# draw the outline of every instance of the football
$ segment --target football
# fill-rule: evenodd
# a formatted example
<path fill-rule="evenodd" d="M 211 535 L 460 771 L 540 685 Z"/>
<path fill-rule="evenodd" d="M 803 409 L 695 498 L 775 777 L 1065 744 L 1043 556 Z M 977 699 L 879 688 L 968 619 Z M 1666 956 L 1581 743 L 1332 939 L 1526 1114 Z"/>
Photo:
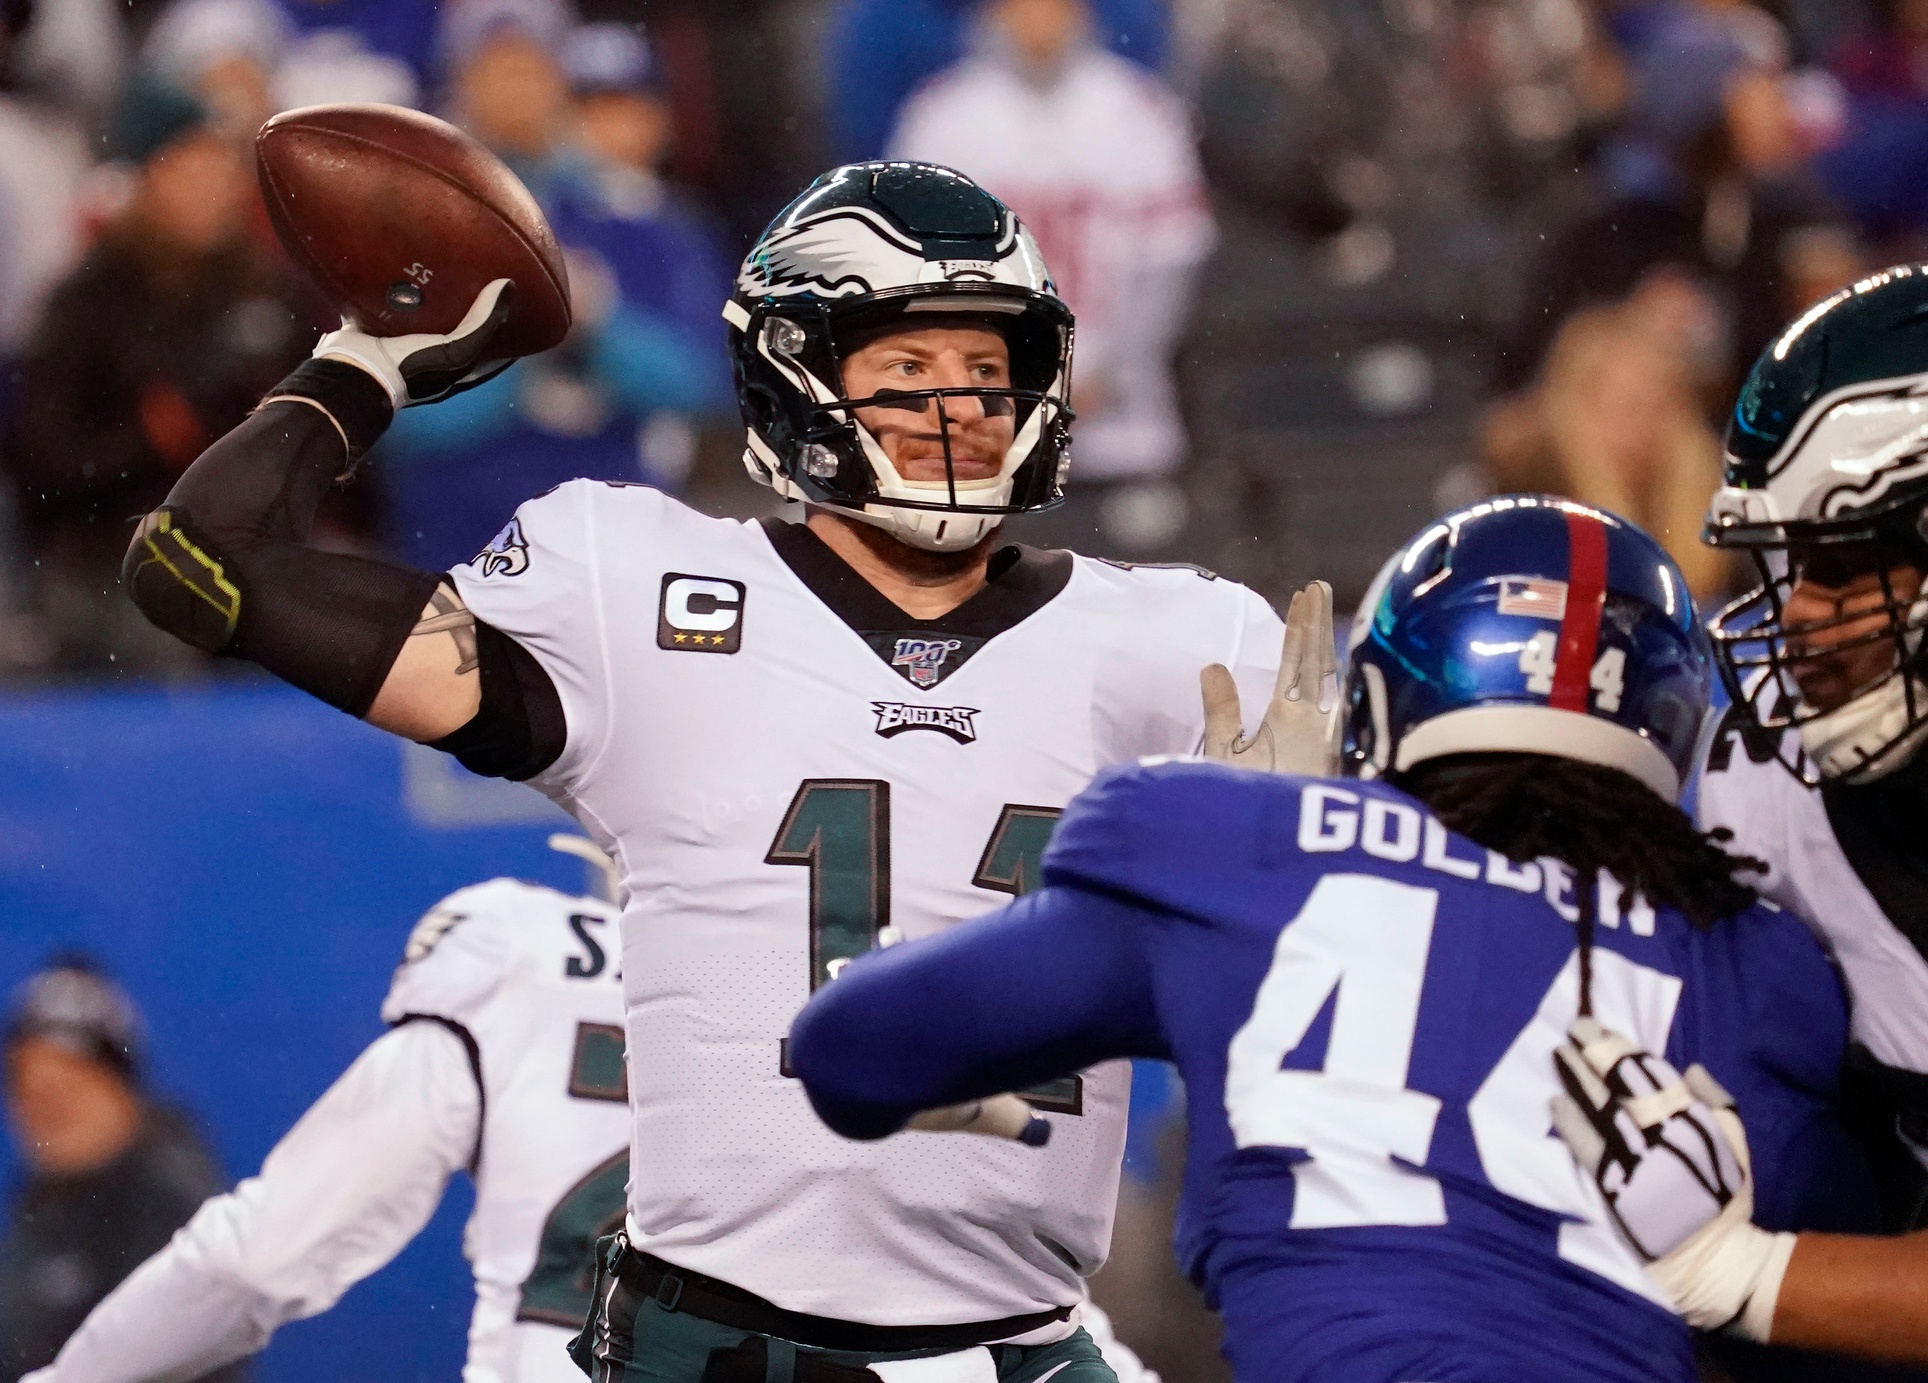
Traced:
<path fill-rule="evenodd" d="M 536 201 L 507 165 L 473 138 L 443 121 L 408 108 L 352 102 L 285 111 L 267 122 L 256 137 L 258 174 L 271 223 L 288 254 L 342 314 L 373 335 L 444 334 L 456 327 L 484 285 L 504 276 L 514 283 L 510 315 L 489 353 L 520 358 L 560 344 L 572 320 L 563 252 Z"/>

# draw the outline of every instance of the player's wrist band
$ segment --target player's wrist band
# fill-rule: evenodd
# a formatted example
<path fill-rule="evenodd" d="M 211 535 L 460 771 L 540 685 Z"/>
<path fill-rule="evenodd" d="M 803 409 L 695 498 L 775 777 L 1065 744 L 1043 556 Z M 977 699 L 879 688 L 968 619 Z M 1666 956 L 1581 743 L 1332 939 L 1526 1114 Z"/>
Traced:
<path fill-rule="evenodd" d="M 309 359 L 277 385 L 262 402 L 295 401 L 313 405 L 330 418 L 340 432 L 350 459 L 359 459 L 380 437 L 393 420 L 394 409 L 385 387 L 367 371 L 334 359 Z"/>
<path fill-rule="evenodd" d="M 1757 1284 L 1735 1323 L 1735 1330 L 1747 1339 L 1764 1344 L 1770 1342 L 1780 1289 L 1798 1239 L 1795 1233 L 1783 1232 L 1768 1235 L 1760 1250 L 1761 1262 Z"/>

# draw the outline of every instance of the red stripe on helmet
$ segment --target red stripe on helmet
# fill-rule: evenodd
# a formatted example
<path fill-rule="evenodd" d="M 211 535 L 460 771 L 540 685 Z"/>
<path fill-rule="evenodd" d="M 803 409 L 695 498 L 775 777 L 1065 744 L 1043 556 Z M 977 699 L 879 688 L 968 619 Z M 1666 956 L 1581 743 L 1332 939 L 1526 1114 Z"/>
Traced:
<path fill-rule="evenodd" d="M 1606 591 L 1607 543 L 1605 524 L 1593 515 L 1569 509 L 1566 513 L 1570 547 L 1568 593 L 1559 635 L 1557 659 L 1549 705 L 1557 709 L 1586 713 L 1589 703 L 1591 674 L 1595 658 Z"/>

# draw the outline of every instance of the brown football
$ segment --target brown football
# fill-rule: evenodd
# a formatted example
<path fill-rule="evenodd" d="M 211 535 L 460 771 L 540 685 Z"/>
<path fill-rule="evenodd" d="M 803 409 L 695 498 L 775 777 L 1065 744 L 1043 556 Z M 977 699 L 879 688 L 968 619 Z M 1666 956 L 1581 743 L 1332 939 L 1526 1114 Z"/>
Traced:
<path fill-rule="evenodd" d="M 571 323 L 569 288 L 562 252 L 534 197 L 502 161 L 471 137 L 440 119 L 404 107 L 357 103 L 314 106 L 281 113 L 263 125 L 256 139 L 258 172 L 269 215 L 284 248 L 336 308 L 372 335 L 445 334 L 458 325 L 482 287 L 503 276 L 514 282 L 509 318 L 489 351 L 496 358 L 534 354 L 561 343 Z"/>

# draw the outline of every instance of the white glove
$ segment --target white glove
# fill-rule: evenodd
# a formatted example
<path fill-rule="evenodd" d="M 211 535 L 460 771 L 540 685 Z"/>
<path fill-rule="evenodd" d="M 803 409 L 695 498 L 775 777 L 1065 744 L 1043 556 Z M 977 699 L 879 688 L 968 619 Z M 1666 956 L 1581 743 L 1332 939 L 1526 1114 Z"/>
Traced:
<path fill-rule="evenodd" d="M 512 280 L 500 279 L 487 283 L 455 330 L 447 335 L 417 334 L 389 337 L 372 336 L 345 317 L 341 329 L 322 336 L 312 356 L 342 361 L 368 372 L 384 386 L 395 409 L 439 401 L 489 380 L 513 363 L 510 359 L 484 360 L 488 344 L 508 318 Z"/>
<path fill-rule="evenodd" d="M 912 1117 L 904 1127 L 909 1130 L 944 1132 L 969 1132 L 1004 1138 L 1034 1147 L 1044 1147 L 1048 1142 L 1052 1131 L 1049 1121 L 1036 1114 L 1030 1105 L 1014 1094 L 999 1094 L 980 1100 L 923 1111 Z M 904 941 L 902 930 L 892 924 L 879 929 L 877 943 L 878 949 L 886 949 Z"/>
<path fill-rule="evenodd" d="M 1235 766 L 1279 774 L 1329 777 L 1337 767 L 1338 702 L 1322 712 L 1319 705 L 1327 677 L 1336 677 L 1331 587 L 1323 581 L 1315 581 L 1292 597 L 1287 615 L 1281 664 L 1273 696 L 1258 730 L 1248 741 L 1242 734 L 1243 721 L 1236 682 L 1224 664 L 1212 664 L 1201 671 L 1205 715 L 1204 755 Z"/>
<path fill-rule="evenodd" d="M 1552 1099 L 1552 1123 L 1584 1172 L 1594 1178 L 1622 1239 L 1647 1263 L 1649 1273 L 1689 1325 L 1704 1330 L 1726 1328 L 1764 1344 L 1770 1335 L 1777 1295 L 1797 1236 L 1770 1233 L 1753 1226 L 1751 1164 L 1745 1129 L 1726 1090 L 1698 1063 L 1681 1075 L 1667 1062 L 1587 1017 L 1580 1017 L 1553 1055 L 1566 1094 Z"/>

